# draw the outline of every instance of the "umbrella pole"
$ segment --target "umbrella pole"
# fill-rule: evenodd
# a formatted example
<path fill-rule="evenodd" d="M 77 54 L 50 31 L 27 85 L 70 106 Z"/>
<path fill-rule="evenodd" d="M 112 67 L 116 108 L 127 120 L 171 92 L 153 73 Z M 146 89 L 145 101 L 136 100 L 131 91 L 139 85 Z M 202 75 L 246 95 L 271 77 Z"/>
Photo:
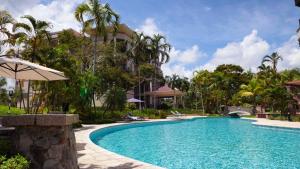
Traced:
<path fill-rule="evenodd" d="M 28 84 L 27 91 L 28 91 L 27 96 L 27 112 L 29 115 L 30 111 L 30 102 L 29 104 L 30 100 L 30 80 L 28 80 Z"/>
<path fill-rule="evenodd" d="M 139 80 L 139 100 L 141 100 L 141 86 L 140 73 L 140 68 L 138 68 Z M 141 112 L 141 102 L 139 102 L 139 109 Z"/>

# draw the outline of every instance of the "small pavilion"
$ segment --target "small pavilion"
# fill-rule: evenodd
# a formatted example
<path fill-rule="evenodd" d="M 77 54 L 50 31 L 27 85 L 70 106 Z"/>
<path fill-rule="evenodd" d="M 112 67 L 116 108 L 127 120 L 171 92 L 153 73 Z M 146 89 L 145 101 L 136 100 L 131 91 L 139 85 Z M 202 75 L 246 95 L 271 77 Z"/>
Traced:
<path fill-rule="evenodd" d="M 160 103 L 161 98 L 162 99 L 171 98 L 173 99 L 173 107 L 176 108 L 180 102 L 182 105 L 182 97 L 184 94 L 183 92 L 175 88 L 175 89 L 170 88 L 166 83 L 165 85 L 161 87 L 154 91 L 150 92 L 146 92 L 145 95 L 147 95 L 151 97 L 153 101 L 153 105 L 155 109 Z"/>
<path fill-rule="evenodd" d="M 293 95 L 293 99 L 297 101 L 298 105 L 300 105 L 300 95 L 298 94 L 300 90 L 300 80 L 293 80 L 295 81 L 290 81 L 285 83 L 285 85 L 289 92 L 293 93 L 294 97 Z"/>

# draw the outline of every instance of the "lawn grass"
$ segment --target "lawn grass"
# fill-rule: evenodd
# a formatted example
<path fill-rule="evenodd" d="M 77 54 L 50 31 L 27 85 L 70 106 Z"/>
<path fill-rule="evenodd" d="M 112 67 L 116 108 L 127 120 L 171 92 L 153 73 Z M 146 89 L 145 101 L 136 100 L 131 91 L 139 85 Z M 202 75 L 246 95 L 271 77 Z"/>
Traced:
<path fill-rule="evenodd" d="M 256 115 L 247 115 L 245 116 L 242 117 L 251 118 L 256 118 Z"/>
<path fill-rule="evenodd" d="M 9 111 L 9 107 L 5 105 L 0 105 L 0 116 L 14 115 L 18 115 L 26 113 L 25 112 L 25 111 L 24 109 L 20 109 L 15 107 L 11 107 Z"/>

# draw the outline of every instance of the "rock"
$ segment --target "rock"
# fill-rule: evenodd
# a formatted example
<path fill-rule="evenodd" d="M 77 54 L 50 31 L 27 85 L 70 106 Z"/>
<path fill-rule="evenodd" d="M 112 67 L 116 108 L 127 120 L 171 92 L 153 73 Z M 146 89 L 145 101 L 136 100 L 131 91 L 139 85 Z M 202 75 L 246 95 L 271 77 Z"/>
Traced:
<path fill-rule="evenodd" d="M 48 154 L 49 158 L 58 159 L 62 159 L 62 153 L 65 147 L 64 145 L 52 145 L 48 150 Z"/>
<path fill-rule="evenodd" d="M 44 162 L 43 169 L 55 169 L 58 167 L 56 167 L 59 163 L 59 161 L 52 159 L 48 159 L 50 160 L 47 160 Z"/>

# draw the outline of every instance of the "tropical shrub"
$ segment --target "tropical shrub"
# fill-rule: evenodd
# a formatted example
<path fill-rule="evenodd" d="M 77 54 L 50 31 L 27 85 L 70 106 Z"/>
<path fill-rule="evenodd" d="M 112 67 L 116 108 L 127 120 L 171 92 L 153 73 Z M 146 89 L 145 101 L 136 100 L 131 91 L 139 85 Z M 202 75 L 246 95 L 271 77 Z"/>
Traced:
<path fill-rule="evenodd" d="M 26 158 L 19 154 L 16 155 L 10 158 L 6 158 L 5 156 L 0 157 L 0 169 L 29 169 L 30 165 L 30 163 Z"/>

